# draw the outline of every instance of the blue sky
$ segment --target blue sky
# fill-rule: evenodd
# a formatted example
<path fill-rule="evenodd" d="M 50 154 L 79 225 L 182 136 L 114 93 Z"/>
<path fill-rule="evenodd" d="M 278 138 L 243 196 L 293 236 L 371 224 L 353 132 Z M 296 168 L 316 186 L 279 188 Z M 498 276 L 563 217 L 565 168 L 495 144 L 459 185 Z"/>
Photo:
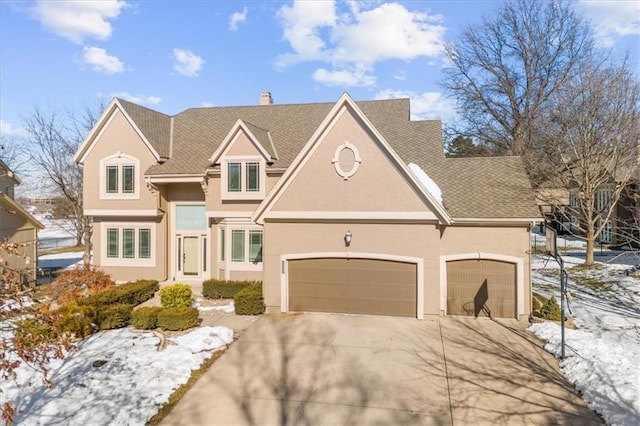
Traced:
<path fill-rule="evenodd" d="M 9 136 L 23 133 L 22 120 L 33 106 L 65 109 L 77 107 L 82 103 L 97 104 L 99 98 L 122 97 L 168 114 L 174 114 L 191 107 L 257 104 L 262 91 L 271 91 L 275 103 L 335 102 L 345 90 L 356 100 L 396 97 L 411 97 L 413 118 L 450 118 L 454 112 L 454 103 L 444 97 L 438 84 L 443 66 L 442 43 L 455 40 L 465 26 L 479 22 L 499 5 L 499 1 L 444 0 L 434 1 L 230 1 L 134 1 L 114 0 L 92 1 L 0 1 L 0 134 Z M 632 65 L 637 69 L 640 59 L 640 2 L 636 0 L 574 1 L 576 10 L 592 20 L 598 43 L 620 56 L 629 51 Z"/>

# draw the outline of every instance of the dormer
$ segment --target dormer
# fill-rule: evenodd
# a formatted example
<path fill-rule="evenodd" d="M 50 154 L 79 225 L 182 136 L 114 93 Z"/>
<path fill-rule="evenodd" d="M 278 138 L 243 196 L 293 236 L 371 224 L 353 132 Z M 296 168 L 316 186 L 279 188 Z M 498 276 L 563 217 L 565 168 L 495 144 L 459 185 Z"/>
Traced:
<path fill-rule="evenodd" d="M 212 166 L 219 166 L 221 175 L 220 184 L 220 192 L 222 201 L 241 200 L 251 200 L 260 201 L 266 197 L 266 168 L 278 157 L 269 131 L 242 120 L 238 120 L 209 160 Z"/>

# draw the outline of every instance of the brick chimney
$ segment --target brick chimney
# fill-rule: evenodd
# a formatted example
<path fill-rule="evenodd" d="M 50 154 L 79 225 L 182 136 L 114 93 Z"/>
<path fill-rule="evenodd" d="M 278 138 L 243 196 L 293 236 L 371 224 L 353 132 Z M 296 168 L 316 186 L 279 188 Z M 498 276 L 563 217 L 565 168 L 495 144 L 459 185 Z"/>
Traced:
<path fill-rule="evenodd" d="M 266 91 L 268 92 L 262 92 L 260 99 L 260 105 L 271 105 L 273 104 L 273 100 L 270 92 Z"/>

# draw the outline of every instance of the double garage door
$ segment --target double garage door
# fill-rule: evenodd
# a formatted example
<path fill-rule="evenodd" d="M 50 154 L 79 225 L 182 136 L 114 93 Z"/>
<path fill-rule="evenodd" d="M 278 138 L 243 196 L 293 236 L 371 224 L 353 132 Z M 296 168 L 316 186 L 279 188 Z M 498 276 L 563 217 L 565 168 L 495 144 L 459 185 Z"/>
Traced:
<path fill-rule="evenodd" d="M 366 259 L 321 258 L 315 259 L 288 260 L 289 292 L 289 311 L 327 312 L 417 317 L 417 264 L 382 260 Z"/>
<path fill-rule="evenodd" d="M 318 258 L 316 259 L 288 260 L 289 311 L 326 312 L 417 317 L 417 264 L 370 259 Z M 447 315 L 483 316 L 516 318 L 516 265 L 512 263 L 482 259 L 447 261 Z"/>

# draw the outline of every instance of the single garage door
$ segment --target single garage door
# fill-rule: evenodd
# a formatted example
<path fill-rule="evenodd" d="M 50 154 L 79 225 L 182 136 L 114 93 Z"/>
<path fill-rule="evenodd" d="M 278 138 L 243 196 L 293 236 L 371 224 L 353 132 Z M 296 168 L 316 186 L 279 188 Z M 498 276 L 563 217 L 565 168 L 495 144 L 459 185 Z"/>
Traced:
<path fill-rule="evenodd" d="M 485 316 L 508 318 L 516 318 L 516 265 L 512 263 L 481 259 L 447 261 L 447 314 L 452 315 Z"/>
<path fill-rule="evenodd" d="M 327 312 L 416 317 L 417 307 L 417 264 L 380 260 L 362 259 L 319 258 L 317 259 L 288 260 L 289 300 L 289 311 Z"/>

